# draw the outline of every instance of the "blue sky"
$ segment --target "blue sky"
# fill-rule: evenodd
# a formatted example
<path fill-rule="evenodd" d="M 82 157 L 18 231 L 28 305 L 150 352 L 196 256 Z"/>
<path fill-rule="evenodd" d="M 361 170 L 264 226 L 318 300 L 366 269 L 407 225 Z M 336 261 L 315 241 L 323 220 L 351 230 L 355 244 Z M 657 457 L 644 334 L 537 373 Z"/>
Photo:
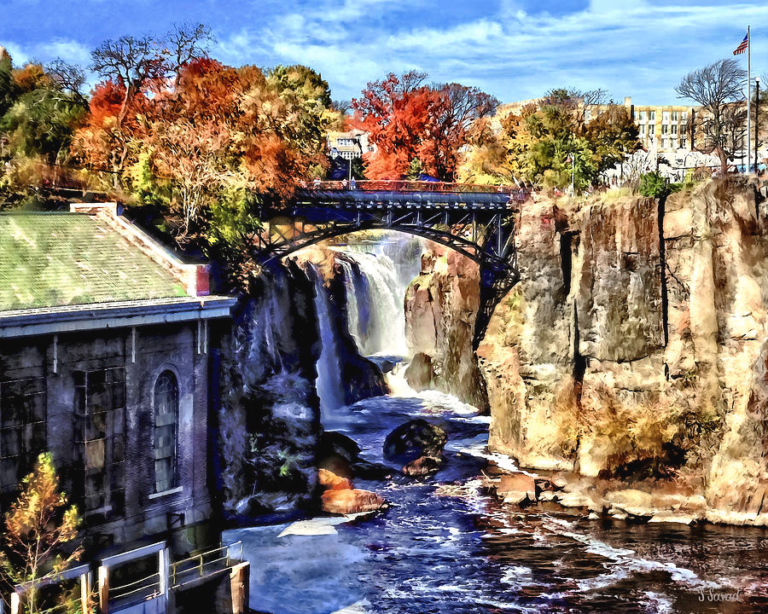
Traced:
<path fill-rule="evenodd" d="M 732 54 L 750 23 L 753 29 L 753 73 L 768 74 L 768 11 L 763 0 L 716 2 L 709 0 L 567 0 L 547 3 L 525 0 L 214 0 L 0 0 L 0 44 L 7 48 L 17 63 L 32 58 L 47 61 L 58 57 L 87 66 L 91 49 L 104 39 L 129 34 L 162 34 L 174 23 L 201 21 L 211 26 L 218 40 L 211 55 L 231 65 L 254 64 L 267 67 L 280 63 L 304 63 L 320 71 L 331 85 L 334 98 L 347 99 L 357 95 L 367 82 L 389 73 L 415 69 L 426 71 L 435 82 L 455 81 L 480 87 L 505 102 L 536 97 L 552 86 L 571 85 L 586 89 L 604 87 L 617 101 L 631 95 L 635 104 L 659 104 L 675 102 L 674 86 L 685 72 Z"/>

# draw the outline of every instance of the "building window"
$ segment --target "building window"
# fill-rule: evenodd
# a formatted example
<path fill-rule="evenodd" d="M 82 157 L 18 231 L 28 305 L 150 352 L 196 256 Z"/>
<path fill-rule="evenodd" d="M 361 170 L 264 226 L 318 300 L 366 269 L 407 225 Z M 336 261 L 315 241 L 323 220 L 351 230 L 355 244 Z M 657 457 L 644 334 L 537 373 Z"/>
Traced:
<path fill-rule="evenodd" d="M 656 115 L 656 111 L 654 110 L 653 110 L 649 112 L 649 121 L 651 122 L 655 122 Z"/>
<path fill-rule="evenodd" d="M 661 129 L 662 136 L 668 134 L 669 128 L 669 126 L 665 124 L 662 124 Z"/>
<path fill-rule="evenodd" d="M 74 484 L 77 495 L 82 499 L 86 513 L 119 513 L 122 509 L 124 490 L 124 472 L 125 442 L 124 431 L 125 409 L 125 377 L 123 368 L 110 368 L 99 370 L 74 372 L 75 392 L 75 437 L 77 460 L 76 466 L 80 473 Z"/>
<path fill-rule="evenodd" d="M 15 497 L 22 479 L 32 471 L 39 454 L 47 451 L 45 378 L 35 377 L 4 382 L 0 383 L 0 496 L 4 502 Z"/>
<path fill-rule="evenodd" d="M 678 128 L 677 124 L 672 124 L 671 127 L 671 134 L 676 135 L 678 134 Z"/>
<path fill-rule="evenodd" d="M 671 114 L 672 123 L 673 122 L 678 122 L 679 118 L 679 114 L 677 111 L 673 111 Z"/>
<path fill-rule="evenodd" d="M 682 123 L 686 123 L 687 121 L 687 112 L 683 111 L 682 113 L 681 111 L 681 119 Z"/>
<path fill-rule="evenodd" d="M 155 477 L 155 493 L 164 492 L 177 486 L 177 443 L 178 399 L 179 395 L 177 377 L 170 371 L 164 371 L 157 379 L 154 390 L 154 455 Z"/>
<path fill-rule="evenodd" d="M 684 137 L 682 137 L 680 141 L 680 146 L 681 148 L 685 148 L 686 146 L 686 138 Z"/>
<path fill-rule="evenodd" d="M 662 122 L 664 123 L 668 123 L 669 121 L 669 111 L 663 111 L 662 118 Z"/>
<path fill-rule="evenodd" d="M 645 122 L 647 117 L 646 111 L 639 111 L 638 116 L 640 122 Z"/>
<path fill-rule="evenodd" d="M 646 133 L 646 127 L 645 125 L 641 125 L 639 129 L 639 135 L 642 137 L 644 137 Z"/>

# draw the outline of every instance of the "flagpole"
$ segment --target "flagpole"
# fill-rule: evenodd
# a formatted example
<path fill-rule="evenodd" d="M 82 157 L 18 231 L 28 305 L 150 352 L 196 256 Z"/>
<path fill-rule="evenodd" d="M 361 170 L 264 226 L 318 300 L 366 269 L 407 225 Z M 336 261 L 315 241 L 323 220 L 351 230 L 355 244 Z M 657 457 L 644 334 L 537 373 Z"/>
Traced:
<path fill-rule="evenodd" d="M 747 109 L 748 115 L 747 120 L 747 160 L 746 171 L 748 175 L 751 170 L 751 88 L 751 29 L 749 25 L 747 34 L 748 42 L 747 46 L 748 58 L 748 74 Z"/>

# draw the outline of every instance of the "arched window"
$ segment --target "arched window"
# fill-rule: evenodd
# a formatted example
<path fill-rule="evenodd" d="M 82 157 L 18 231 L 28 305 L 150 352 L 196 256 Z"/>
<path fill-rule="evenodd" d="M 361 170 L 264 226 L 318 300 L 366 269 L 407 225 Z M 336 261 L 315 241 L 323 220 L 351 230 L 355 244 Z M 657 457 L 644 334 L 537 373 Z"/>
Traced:
<path fill-rule="evenodd" d="M 155 475 L 155 493 L 164 492 L 177 486 L 177 433 L 178 411 L 178 388 L 177 379 L 173 372 L 166 370 L 160 374 L 155 384 L 154 393 L 154 453 Z"/>

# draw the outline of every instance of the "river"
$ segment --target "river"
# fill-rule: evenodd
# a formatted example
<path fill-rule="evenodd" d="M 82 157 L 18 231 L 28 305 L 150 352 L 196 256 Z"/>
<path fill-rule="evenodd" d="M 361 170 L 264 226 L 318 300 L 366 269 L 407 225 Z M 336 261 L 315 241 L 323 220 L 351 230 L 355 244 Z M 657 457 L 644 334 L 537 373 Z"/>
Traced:
<path fill-rule="evenodd" d="M 332 387 L 321 381 L 324 428 L 344 433 L 360 444 L 364 459 L 382 463 L 383 440 L 394 427 L 418 416 L 443 427 L 449 436 L 444 469 L 428 479 L 411 479 L 393 471 L 391 479 L 374 482 L 356 479 L 356 487 L 376 491 L 387 499 L 390 508 L 366 518 L 324 517 L 297 522 L 229 530 L 224 537 L 229 544 L 241 539 L 251 567 L 251 608 L 272 614 L 389 613 L 605 612 L 635 613 L 740 612 L 768 612 L 768 534 L 764 530 L 732 527 L 634 524 L 623 521 L 587 519 L 582 512 L 543 503 L 524 512 L 501 504 L 484 492 L 482 476 L 516 468 L 509 458 L 487 453 L 489 419 L 450 396 L 432 391 L 415 394 L 400 377 L 401 368 L 387 376 L 394 394 L 365 400 L 346 408 L 340 407 Z M 359 344 L 369 350 L 402 349 L 401 330 L 388 336 L 378 329 L 366 335 L 360 326 L 402 325 L 387 302 L 385 318 L 369 313 L 359 299 L 352 318 Z M 389 262 L 367 286 L 380 293 L 388 283 L 395 294 L 404 290 L 392 280 L 403 276 Z M 357 258 L 369 271 L 377 262 L 367 255 Z M 373 295 L 370 302 L 374 310 L 385 298 Z M 320 377 L 330 377 L 329 369 L 319 364 Z M 350 283 L 348 292 L 363 292 Z"/>

